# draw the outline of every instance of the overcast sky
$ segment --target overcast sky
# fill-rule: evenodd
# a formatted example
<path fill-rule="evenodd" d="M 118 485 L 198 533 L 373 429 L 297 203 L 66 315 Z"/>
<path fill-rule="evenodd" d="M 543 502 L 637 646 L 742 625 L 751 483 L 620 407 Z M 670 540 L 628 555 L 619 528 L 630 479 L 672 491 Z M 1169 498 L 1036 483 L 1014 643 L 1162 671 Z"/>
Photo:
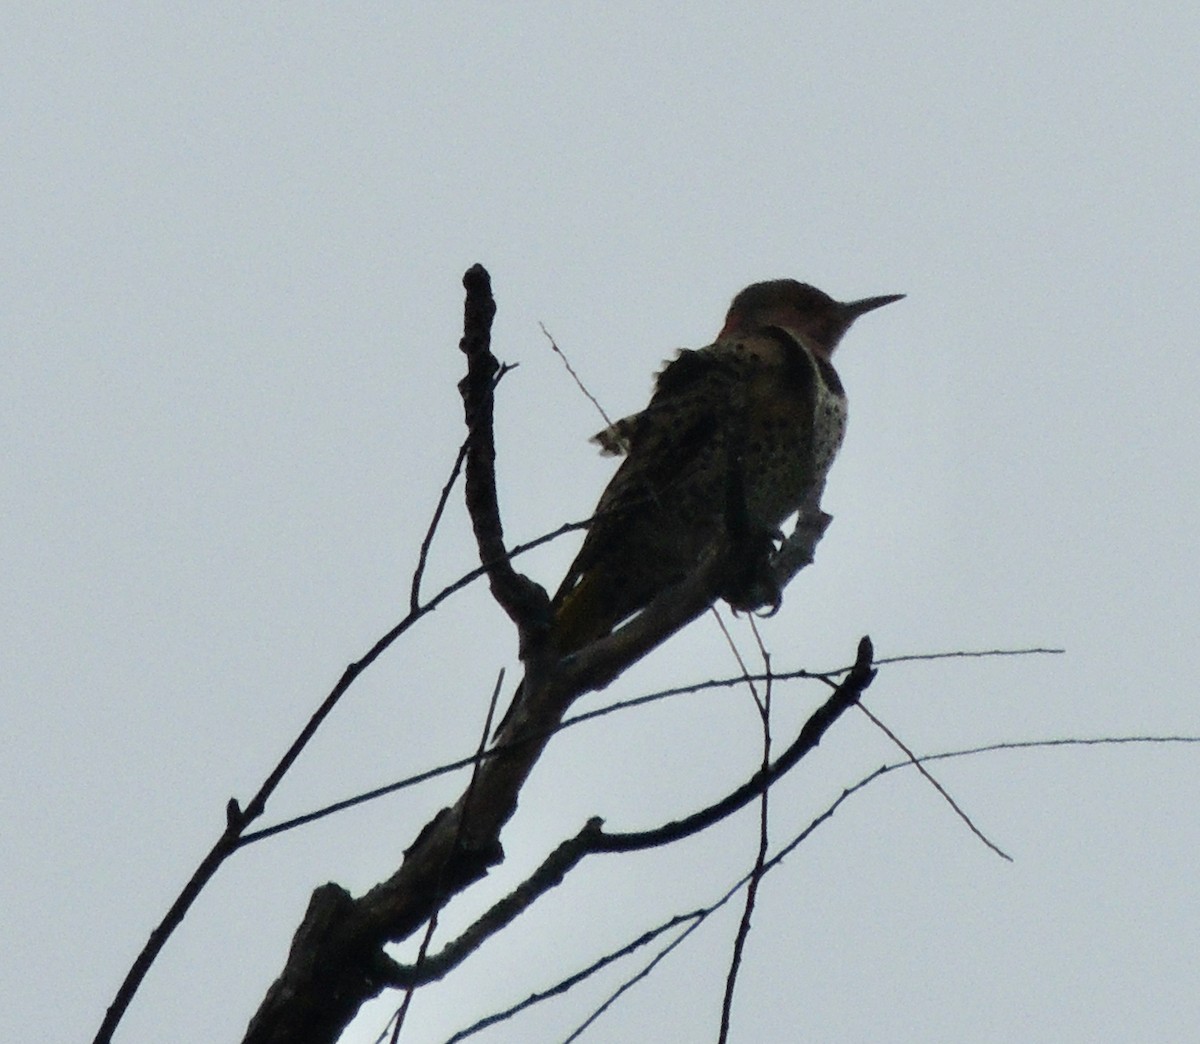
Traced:
<path fill-rule="evenodd" d="M 1200 732 L 1196 684 L 1200 212 L 1196 102 L 1200 17 L 1190 6 L 1068 2 L 1053 4 L 848 3 L 435 5 L 23 5 L 0 16 L 3 414 L 0 640 L 1 905 L 0 1038 L 87 1041 L 146 936 L 221 829 L 226 799 L 249 797 L 342 670 L 403 616 L 416 548 L 460 440 L 461 272 L 478 260 L 491 270 L 498 302 L 495 351 L 517 368 L 498 393 L 498 475 L 507 535 L 519 541 L 588 514 L 613 468 L 586 440 L 602 423 L 547 346 L 542 321 L 610 414 L 639 409 L 663 358 L 711 340 L 735 291 L 758 279 L 793 276 L 843 298 L 904 291 L 908 300 L 862 319 L 836 356 L 850 399 L 850 431 L 825 495 L 833 526 L 765 631 L 777 669 L 844 666 L 866 632 L 882 655 L 1061 645 L 1065 656 L 905 663 L 882 670 L 868 704 L 919 753 L 1005 740 Z M 872 784 L 764 882 L 734 1010 L 733 1041 L 1118 1041 L 1191 1039 L 1200 1020 L 1200 904 L 1196 889 L 1200 749 L 1176 744 L 997 754 L 937 765 L 937 777 L 1014 863 L 990 853 L 913 771 Z M 116 1038 L 122 1042 L 237 1040 L 283 959 L 312 888 L 333 879 L 358 894 L 389 873 L 421 824 L 464 785 L 457 776 L 248 848 L 222 870 L 161 956 Z M 443 941 L 594 814 L 615 830 L 649 826 L 697 808 L 748 775 L 760 756 L 757 718 L 745 691 L 717 691 L 602 720 L 552 743 L 503 839 L 509 860 L 440 930 Z M 273 822 L 468 752 L 500 666 L 516 671 L 513 630 L 479 584 L 448 602 L 369 671 L 323 729 L 267 809 Z M 479 1015 L 522 998 L 672 915 L 716 899 L 754 860 L 756 811 L 705 837 L 653 855 L 598 858 L 413 1006 L 407 1040 L 438 1042 Z M 714 1040 L 737 910 L 727 908 L 621 1000 L 584 1040 Z M 783 842 L 896 750 L 861 714 L 851 714 L 772 796 L 772 836 Z M 713 622 L 705 617 L 587 705 L 736 670 Z M 645 956 L 478 1040 L 561 1041 Z M 475 549 L 457 496 L 430 561 L 429 592 L 471 568 Z M 776 689 L 780 739 L 825 695 L 813 684 Z M 539 581 L 556 585 L 576 545 L 565 540 L 523 562 Z M 395 1003 L 368 1005 L 344 1040 L 373 1042 Z"/>

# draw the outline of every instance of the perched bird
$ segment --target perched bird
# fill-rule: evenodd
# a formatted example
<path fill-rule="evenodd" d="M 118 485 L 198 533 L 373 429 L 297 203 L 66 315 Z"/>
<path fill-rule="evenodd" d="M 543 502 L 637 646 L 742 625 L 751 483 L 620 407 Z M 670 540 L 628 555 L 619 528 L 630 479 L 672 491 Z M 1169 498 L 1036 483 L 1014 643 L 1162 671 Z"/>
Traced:
<path fill-rule="evenodd" d="M 587 537 L 554 598 L 550 640 L 558 653 L 568 654 L 605 635 L 667 587 L 684 579 L 718 540 L 753 548 L 763 564 L 779 538 L 781 524 L 801 507 L 824 478 L 842 442 L 847 416 L 846 397 L 830 356 L 858 316 L 904 297 L 901 293 L 840 303 L 812 286 L 786 279 L 753 284 L 736 295 L 715 343 L 697 350 L 683 350 L 658 374 L 650 403 L 643 411 L 617 421 L 593 438 L 605 452 L 626 457 L 601 497 Z M 738 608 L 754 607 L 736 589 L 722 595 Z"/>

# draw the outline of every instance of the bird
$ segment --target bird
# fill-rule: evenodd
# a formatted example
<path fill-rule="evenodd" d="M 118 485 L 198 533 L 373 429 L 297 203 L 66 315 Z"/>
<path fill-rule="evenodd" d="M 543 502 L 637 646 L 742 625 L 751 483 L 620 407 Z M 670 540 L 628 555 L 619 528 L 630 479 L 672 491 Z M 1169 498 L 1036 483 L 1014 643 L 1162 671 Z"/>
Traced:
<path fill-rule="evenodd" d="M 649 404 L 642 411 L 616 421 L 592 438 L 604 453 L 625 458 L 601 495 L 582 546 L 551 601 L 549 640 L 558 656 L 571 655 L 604 636 L 647 605 L 661 591 L 685 579 L 720 541 L 747 549 L 747 574 L 720 595 L 737 609 L 761 608 L 761 573 L 782 536 L 780 526 L 821 488 L 843 440 L 847 416 L 847 397 L 830 357 L 849 328 L 860 316 L 905 297 L 899 293 L 841 302 L 812 286 L 791 278 L 754 283 L 735 295 L 714 343 L 700 349 L 683 349 L 657 374 Z"/>

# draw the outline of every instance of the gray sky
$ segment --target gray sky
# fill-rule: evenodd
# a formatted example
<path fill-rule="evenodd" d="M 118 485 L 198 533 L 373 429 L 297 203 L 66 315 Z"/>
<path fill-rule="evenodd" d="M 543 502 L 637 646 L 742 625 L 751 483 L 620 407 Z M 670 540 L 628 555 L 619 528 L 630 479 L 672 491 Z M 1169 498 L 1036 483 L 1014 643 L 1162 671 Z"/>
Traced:
<path fill-rule="evenodd" d="M 249 796 L 340 673 L 403 614 L 416 547 L 462 433 L 457 395 L 462 270 L 481 260 L 495 279 L 497 354 L 521 365 L 501 386 L 498 420 L 501 503 L 514 541 L 587 515 L 612 469 L 585 441 L 601 424 L 539 332 L 542 320 L 612 414 L 638 409 L 662 358 L 712 339 L 733 292 L 757 279 L 792 275 L 842 297 L 906 291 L 909 299 L 861 321 L 837 355 L 852 406 L 849 434 L 825 496 L 835 523 L 766 632 L 777 668 L 842 666 L 869 632 L 880 655 L 1061 644 L 1066 657 L 897 665 L 881 672 L 869 705 L 918 752 L 1055 736 L 1200 732 L 1195 696 L 1198 446 L 1196 15 L 1185 6 L 1066 2 L 1054 5 L 853 4 L 523 5 L 514 14 L 484 4 L 243 7 L 63 5 L 3 15 L 0 314 L 4 354 L 2 635 L 3 1039 L 89 1040 L 126 968 L 221 826 L 225 800 Z M 861 793 L 764 884 L 734 1010 L 735 1041 L 1121 1041 L 1190 1038 L 1199 1019 L 1200 906 L 1194 889 L 1200 752 L 1177 745 L 994 755 L 938 766 L 937 775 L 1015 864 L 990 854 L 915 773 L 899 773 Z M 460 778 L 380 802 L 244 851 L 219 874 L 151 973 L 118 1040 L 236 1040 L 282 959 L 312 887 L 331 879 L 359 892 L 389 872 L 421 823 L 463 785 Z M 625 830 L 688 812 L 749 773 L 759 756 L 757 721 L 746 693 L 722 691 L 574 729 L 551 746 L 504 838 L 509 860 L 444 928 L 443 940 L 594 813 Z M 498 667 L 516 668 L 513 632 L 480 587 L 437 612 L 361 679 L 269 806 L 272 821 L 436 764 L 473 745 Z M 707 837 L 655 855 L 596 860 L 412 1008 L 412 1041 L 438 1041 L 476 1016 L 542 987 L 668 916 L 712 900 L 753 861 L 756 812 Z M 714 1040 L 736 911 L 727 910 L 625 997 L 585 1040 Z M 773 797 L 772 836 L 788 838 L 895 750 L 861 715 L 850 715 Z M 612 697 L 735 670 L 711 619 L 700 620 L 614 687 Z M 632 963 L 483 1040 L 559 1040 L 640 961 Z M 430 592 L 474 564 L 458 498 L 430 562 Z M 815 686 L 777 691 L 780 737 L 823 696 Z M 565 541 L 524 562 L 553 586 L 573 551 Z M 373 1041 L 391 1001 L 365 1008 L 346 1041 Z"/>

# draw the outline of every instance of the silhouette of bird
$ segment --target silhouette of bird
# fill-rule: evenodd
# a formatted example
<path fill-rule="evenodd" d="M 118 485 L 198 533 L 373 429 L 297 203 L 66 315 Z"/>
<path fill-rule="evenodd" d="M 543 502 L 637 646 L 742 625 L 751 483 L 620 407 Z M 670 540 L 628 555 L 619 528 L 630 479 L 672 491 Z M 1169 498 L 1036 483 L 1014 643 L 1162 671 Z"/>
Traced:
<path fill-rule="evenodd" d="M 657 376 L 651 401 L 643 411 L 617 421 L 594 437 L 604 452 L 625 458 L 600 498 L 588 535 L 552 601 L 550 641 L 559 654 L 568 654 L 607 634 L 669 586 L 684 580 L 718 540 L 752 549 L 762 563 L 780 537 L 780 527 L 824 480 L 841 444 L 847 417 L 846 396 L 830 356 L 857 317 L 905 296 L 899 293 L 841 303 L 808 284 L 784 279 L 753 284 L 735 295 L 717 339 L 705 348 L 681 351 Z M 753 596 L 733 588 L 722 595 L 737 608 L 755 608 Z"/>

